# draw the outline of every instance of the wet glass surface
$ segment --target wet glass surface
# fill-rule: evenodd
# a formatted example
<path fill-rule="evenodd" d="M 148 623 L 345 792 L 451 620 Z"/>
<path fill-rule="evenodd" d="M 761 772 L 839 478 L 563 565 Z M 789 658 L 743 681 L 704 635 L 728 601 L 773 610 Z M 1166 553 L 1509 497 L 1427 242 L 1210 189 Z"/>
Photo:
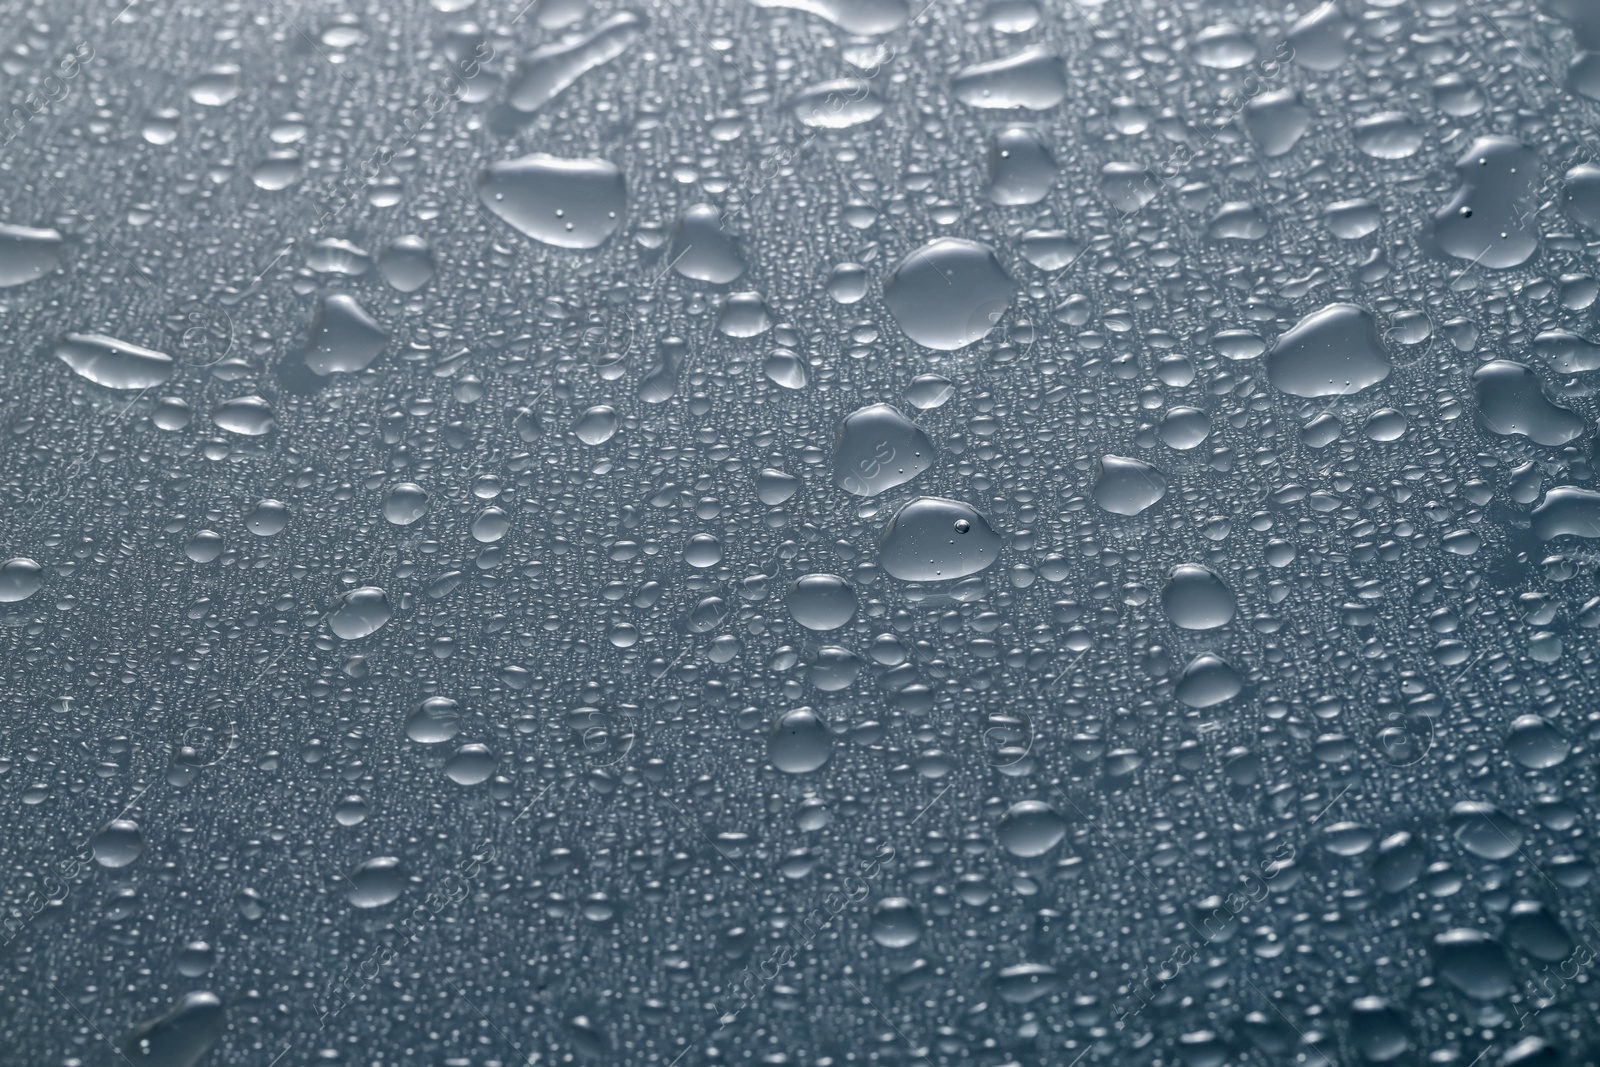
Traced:
<path fill-rule="evenodd" d="M 1599 1063 L 1594 758 L 1599 702 L 1600 8 L 1587 0 L 1192 0 L 534 0 L 270 0 L 264 5 L 0 0 L 0 653 L 1 657 L 0 1046 L 16 1065 L 771 1065 L 1577 1065 Z"/>

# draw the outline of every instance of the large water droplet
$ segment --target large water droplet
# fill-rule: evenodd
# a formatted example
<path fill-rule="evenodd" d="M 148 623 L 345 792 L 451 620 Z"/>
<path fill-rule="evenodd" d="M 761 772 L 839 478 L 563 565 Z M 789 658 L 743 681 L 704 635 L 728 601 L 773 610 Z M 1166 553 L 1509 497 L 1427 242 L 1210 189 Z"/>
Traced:
<path fill-rule="evenodd" d="M 626 11 L 611 16 L 589 33 L 536 49 L 525 57 L 510 84 L 509 103 L 516 110 L 525 113 L 535 112 L 574 83 L 584 74 L 622 55 L 639 38 L 649 20 L 642 14 Z"/>
<path fill-rule="evenodd" d="M 1374 158 L 1390 160 L 1408 158 L 1417 152 L 1423 141 L 1423 132 L 1405 113 L 1389 111 L 1362 118 L 1353 124 L 1353 135 L 1356 146 L 1365 154 Z"/>
<path fill-rule="evenodd" d="M 1290 29 L 1286 37 L 1294 62 L 1310 70 L 1325 72 L 1335 70 L 1346 62 L 1351 53 L 1350 42 L 1356 32 L 1356 24 L 1349 19 L 1334 0 L 1329 0 L 1298 19 Z"/>
<path fill-rule="evenodd" d="M 133 863 L 143 851 L 145 840 L 142 830 L 135 821 L 124 819 L 118 819 L 107 823 L 96 832 L 90 842 L 92 854 L 99 865 L 109 868 L 120 868 Z"/>
<path fill-rule="evenodd" d="M 884 302 L 898 325 L 915 342 L 927 348 L 944 351 L 956 350 L 983 338 L 1010 307 L 1017 286 L 988 245 L 965 239 L 941 238 L 928 243 L 905 257 L 885 281 Z"/>
<path fill-rule="evenodd" d="M 880 945 L 890 948 L 904 948 L 914 944 L 922 937 L 924 921 L 916 906 L 909 899 L 902 897 L 890 897 L 877 901 L 872 910 L 869 928 L 870 936 Z"/>
<path fill-rule="evenodd" d="M 221 63 L 213 66 L 189 84 L 187 94 L 192 101 L 203 106 L 212 107 L 224 106 L 237 97 L 242 88 L 241 69 L 236 63 Z"/>
<path fill-rule="evenodd" d="M 1562 536 L 1574 536 L 1586 538 L 1600 538 L 1600 492 L 1573 486 L 1559 486 L 1549 490 L 1543 501 L 1531 511 L 1533 533 L 1543 540 L 1549 541 Z"/>
<path fill-rule="evenodd" d="M 1507 752 L 1519 765 L 1531 769 L 1544 769 L 1558 765 L 1565 761 L 1571 749 L 1571 743 L 1545 717 L 1535 714 L 1524 714 L 1514 720 L 1506 737 L 1505 744 Z"/>
<path fill-rule="evenodd" d="M 42 586 L 43 568 L 33 559 L 25 557 L 14 557 L 0 564 L 0 603 L 11 603 L 23 601 L 37 593 Z"/>
<path fill-rule="evenodd" d="M 626 204 L 626 189 L 622 173 L 613 163 L 597 158 L 567 159 L 538 153 L 491 164 L 478 180 L 478 196 L 490 210 L 526 236 L 559 248 L 582 249 L 598 247 L 620 227 Z"/>
<path fill-rule="evenodd" d="M 858 36 L 877 36 L 905 26 L 911 16 L 907 0 L 751 0 L 758 7 L 791 9 L 805 12 L 822 18 L 850 34 Z"/>
<path fill-rule="evenodd" d="M 380 273 L 391 286 L 400 292 L 409 293 L 419 289 L 431 279 L 436 268 L 430 246 L 421 236 L 405 235 L 392 242 L 379 257 L 377 265 Z"/>
<path fill-rule="evenodd" d="M 383 513 L 386 520 L 395 526 L 408 526 L 422 519 L 427 513 L 429 502 L 429 495 L 423 487 L 413 482 L 402 482 L 392 487 L 385 496 Z"/>
<path fill-rule="evenodd" d="M 1491 432 L 1504 436 L 1523 436 L 1540 445 L 1557 446 L 1573 441 L 1584 434 L 1586 426 L 1582 416 L 1553 402 L 1545 393 L 1538 375 L 1526 364 L 1505 360 L 1492 360 L 1481 367 L 1471 376 L 1482 423 Z"/>
<path fill-rule="evenodd" d="M 1510 959 L 1501 945 L 1482 931 L 1462 927 L 1436 936 L 1433 942 L 1433 954 L 1440 977 L 1469 997 L 1480 1000 L 1492 1000 L 1505 995 L 1513 989 L 1514 974 Z"/>
<path fill-rule="evenodd" d="M 887 573 L 899 580 L 925 582 L 948 581 L 979 573 L 995 563 L 1002 547 L 1002 540 L 982 514 L 963 502 L 942 498 L 922 497 L 910 501 L 896 512 L 880 538 L 879 563 Z"/>
<path fill-rule="evenodd" d="M 859 77 L 826 82 L 807 88 L 792 98 L 788 105 L 798 121 L 808 127 L 823 129 L 844 129 L 865 124 L 880 116 L 885 109 L 885 100 L 871 90 L 870 83 Z"/>
<path fill-rule="evenodd" d="M 1212 570 L 1200 564 L 1182 564 L 1173 568 L 1161 595 L 1163 609 L 1174 624 L 1184 629 L 1206 630 L 1224 626 L 1235 616 L 1236 604 L 1233 592 Z"/>
<path fill-rule="evenodd" d="M 1223 23 L 1207 27 L 1195 35 L 1191 43 L 1194 59 L 1200 66 L 1221 70 L 1233 70 L 1245 67 L 1254 62 L 1258 54 L 1257 46 L 1243 27 L 1230 23 Z"/>
<path fill-rule="evenodd" d="M 832 749 L 832 741 L 825 724 L 808 706 L 789 711 L 778 718 L 768 735 L 768 759 L 777 769 L 787 774 L 804 774 L 817 770 L 829 761 Z"/>
<path fill-rule="evenodd" d="M 842 627 L 853 618 L 858 607 L 858 598 L 852 586 L 840 576 L 823 573 L 812 573 L 801 577 L 789 586 L 786 602 L 790 614 L 803 626 L 814 631 L 830 631 Z"/>
<path fill-rule="evenodd" d="M 362 586 L 341 595 L 336 602 L 336 606 L 328 617 L 329 628 L 341 639 L 351 641 L 367 637 L 383 627 L 391 619 L 392 611 L 384 589 L 374 586 Z"/>
<path fill-rule="evenodd" d="M 836 485 L 858 496 L 872 496 L 911 480 L 931 466 L 934 446 L 924 432 L 896 409 L 886 404 L 874 404 L 847 415 L 837 427 L 833 448 L 833 477 Z"/>
<path fill-rule="evenodd" d="M 49 228 L 36 228 L 0 223 L 0 288 L 15 286 L 36 280 L 55 268 L 64 258 L 66 247 L 59 232 Z"/>
<path fill-rule="evenodd" d="M 1461 184 L 1454 197 L 1434 215 L 1434 235 L 1441 249 L 1450 255 L 1493 269 L 1504 269 L 1524 264 L 1538 248 L 1538 235 L 1529 206 L 1537 203 L 1535 187 L 1540 169 L 1538 154 L 1514 138 L 1502 136 L 1480 137 L 1457 162 L 1456 168 Z"/>
<path fill-rule="evenodd" d="M 1059 991 L 1062 987 L 1057 969 L 1047 964 L 1033 963 L 1021 963 L 1001 969 L 996 978 L 996 991 L 1002 1000 L 1014 1004 L 1024 1005 Z"/>
<path fill-rule="evenodd" d="M 1211 653 L 1203 653 L 1192 660 L 1181 673 L 1174 688 L 1174 696 L 1181 702 L 1193 708 L 1207 708 L 1227 701 L 1238 695 L 1243 690 L 1243 678 L 1226 661 Z"/>
<path fill-rule="evenodd" d="M 269 403 L 260 396 L 252 395 L 219 401 L 211 410 L 212 421 L 218 428 L 245 436 L 260 436 L 268 433 L 277 426 L 275 412 Z"/>
<path fill-rule="evenodd" d="M 1452 834 L 1465 849 L 1481 858 L 1498 861 L 1506 859 L 1518 852 L 1523 834 L 1519 826 L 1492 804 L 1473 801 L 1460 801 L 1451 808 L 1450 823 Z"/>
<path fill-rule="evenodd" d="M 1097 505 L 1108 513 L 1126 516 L 1137 515 L 1153 506 L 1165 496 L 1167 485 L 1165 477 L 1155 466 L 1136 459 L 1109 454 L 1101 457 L 1096 466 L 1096 480 L 1091 494 Z"/>
<path fill-rule="evenodd" d="M 1269 381 L 1275 387 L 1294 396 L 1313 398 L 1353 394 L 1385 380 L 1392 369 L 1374 318 L 1367 310 L 1352 304 L 1333 303 L 1307 316 L 1279 337 L 1265 359 Z"/>
<path fill-rule="evenodd" d="M 391 856 L 376 856 L 363 861 L 350 873 L 347 898 L 352 905 L 361 909 L 371 909 L 391 903 L 399 897 L 405 885 L 405 877 L 401 870 L 399 858 Z"/>
<path fill-rule="evenodd" d="M 1000 59 L 974 64 L 960 71 L 952 80 L 953 95 L 963 104 L 976 108 L 1042 110 L 1054 107 L 1064 100 L 1069 89 L 1059 55 L 1045 48 L 1036 46 Z"/>
<path fill-rule="evenodd" d="M 1030 126 L 1010 126 L 997 133 L 989 149 L 987 196 L 995 203 L 1008 206 L 1030 205 L 1039 202 L 1048 194 L 1058 175 L 1057 164 L 1039 133 Z"/>
<path fill-rule="evenodd" d="M 408 740 L 423 744 L 437 744 L 452 740 L 460 729 L 460 710 L 458 702 L 450 698 L 436 696 L 425 699 L 412 710 L 406 720 L 405 731 Z"/>
<path fill-rule="evenodd" d="M 574 424 L 573 433 L 586 445 L 597 446 L 606 442 L 615 434 L 619 426 L 619 418 L 614 408 L 607 405 L 596 405 L 586 410 Z"/>
<path fill-rule="evenodd" d="M 173 376 L 174 362 L 170 356 L 104 335 L 69 333 L 55 347 L 55 355 L 80 376 L 96 384 L 119 390 L 143 390 L 165 383 Z"/>
<path fill-rule="evenodd" d="M 1054 848 L 1065 837 L 1067 824 L 1057 810 L 1049 804 L 1041 801 L 1029 800 L 1013 804 L 1001 818 L 996 831 L 998 842 L 1012 855 L 1024 858 L 1040 856 Z"/>
<path fill-rule="evenodd" d="M 1263 93 L 1245 105 L 1245 111 L 1240 117 L 1251 140 L 1261 147 L 1261 154 L 1271 157 L 1288 154 L 1310 128 L 1310 109 L 1295 90 L 1278 90 L 1273 93 Z"/>
<path fill-rule="evenodd" d="M 286 388 L 295 393 L 310 394 L 321 388 L 329 376 L 338 373 L 352 373 L 364 370 L 387 348 L 391 335 L 349 294 L 337 293 L 319 301 L 306 343 L 299 351 L 286 358 L 279 369 L 279 378 Z"/>
<path fill-rule="evenodd" d="M 488 779 L 494 772 L 498 762 L 488 747 L 478 742 L 461 746 L 446 762 L 443 773 L 454 782 L 464 786 L 477 785 Z"/>
<path fill-rule="evenodd" d="M 170 1010 L 158 1018 L 144 1022 L 133 1028 L 122 1042 L 125 1056 L 140 1067 L 196 1067 L 225 1032 L 227 1025 L 226 1013 L 221 1001 L 215 994 L 203 991 L 185 993 Z"/>
<path fill-rule="evenodd" d="M 717 284 L 730 283 L 744 274 L 746 266 L 731 235 L 723 230 L 720 210 L 709 204 L 697 204 L 689 207 L 681 214 L 674 228 L 668 254 L 672 269 L 685 278 Z"/>

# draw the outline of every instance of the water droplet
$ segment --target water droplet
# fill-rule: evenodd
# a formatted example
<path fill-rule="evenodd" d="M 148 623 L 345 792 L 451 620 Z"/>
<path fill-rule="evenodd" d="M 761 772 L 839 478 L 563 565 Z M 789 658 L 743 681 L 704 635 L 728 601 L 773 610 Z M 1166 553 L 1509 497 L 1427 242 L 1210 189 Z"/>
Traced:
<path fill-rule="evenodd" d="M 606 405 L 597 405 L 586 410 L 573 426 L 573 432 L 585 445 L 598 446 L 611 439 L 619 427 L 619 419 L 614 408 Z"/>
<path fill-rule="evenodd" d="M 405 732 L 408 739 L 419 744 L 437 744 L 452 740 L 460 729 L 460 710 L 458 702 L 448 697 L 428 697 L 418 704 L 406 719 Z"/>
<path fill-rule="evenodd" d="M 212 421 L 220 429 L 245 436 L 260 436 L 271 432 L 277 425 L 274 408 L 258 394 L 219 401 L 211 410 Z"/>
<path fill-rule="evenodd" d="M 1055 107 L 1065 99 L 1069 88 L 1059 55 L 1045 48 L 1036 46 L 1003 58 L 971 65 L 956 74 L 952 81 L 952 91 L 957 100 L 968 106 L 987 109 L 1011 109 L 1043 110 Z"/>
<path fill-rule="evenodd" d="M 404 888 L 406 879 L 401 869 L 399 858 L 391 856 L 376 856 L 363 861 L 349 874 L 348 901 L 356 908 L 369 909 L 383 906 L 397 900 Z"/>
<path fill-rule="evenodd" d="M 390 620 L 392 612 L 387 595 L 383 589 L 375 586 L 362 586 L 345 593 L 337 599 L 335 608 L 328 616 L 328 626 L 342 640 L 350 641 L 362 639 L 378 631 Z"/>
<path fill-rule="evenodd" d="M 866 79 L 848 78 L 818 84 L 802 91 L 791 99 L 788 105 L 795 117 L 802 125 L 813 128 L 837 130 L 863 125 L 879 117 L 884 111 L 885 101 L 873 91 Z"/>
<path fill-rule="evenodd" d="M 1542 502 L 1531 511 L 1532 530 L 1541 540 L 1550 541 L 1562 536 L 1576 536 L 1586 538 L 1600 538 L 1600 492 L 1571 486 L 1558 486 L 1550 489 Z"/>
<path fill-rule="evenodd" d="M 1211 569 L 1199 564 L 1181 564 L 1172 569 L 1161 595 L 1163 609 L 1175 626 L 1191 630 L 1208 630 L 1223 626 L 1232 620 L 1236 611 L 1236 602 L 1232 590 Z"/>
<path fill-rule="evenodd" d="M 1125 516 L 1137 515 L 1152 507 L 1165 496 L 1167 488 L 1166 478 L 1157 468 L 1140 460 L 1109 454 L 1101 457 L 1096 466 L 1096 480 L 1091 493 L 1095 503 L 1108 513 Z"/>
<path fill-rule="evenodd" d="M 1480 1000 L 1492 1000 L 1506 995 L 1513 989 L 1514 973 L 1509 957 L 1499 943 L 1480 930 L 1461 928 L 1438 935 L 1433 939 L 1433 954 L 1440 977 L 1469 997 Z"/>
<path fill-rule="evenodd" d="M 427 513 L 429 505 L 429 495 L 423 487 L 413 482 L 402 482 L 392 487 L 385 496 L 383 513 L 385 520 L 396 526 L 409 526 L 422 519 Z"/>
<path fill-rule="evenodd" d="M 1385 380 L 1392 369 L 1374 318 L 1366 309 L 1351 304 L 1333 303 L 1305 317 L 1279 338 L 1266 358 L 1268 377 L 1273 386 L 1296 397 L 1313 398 L 1354 394 Z"/>
<path fill-rule="evenodd" d="M 508 98 L 511 107 L 522 113 L 533 113 L 572 85 L 586 73 L 621 56 L 640 36 L 650 21 L 645 15 L 625 10 L 605 20 L 590 33 L 543 46 L 530 53 L 523 59 L 510 83 Z"/>
<path fill-rule="evenodd" d="M 378 270 L 391 287 L 403 293 L 413 292 L 425 285 L 432 278 L 436 268 L 431 248 L 422 237 L 414 235 L 405 235 L 392 242 L 379 257 L 377 264 Z"/>
<path fill-rule="evenodd" d="M 237 64 L 226 63 L 213 66 L 204 74 L 189 84 L 187 94 L 192 101 L 203 106 L 212 107 L 224 106 L 237 97 L 242 88 L 241 69 Z"/>
<path fill-rule="evenodd" d="M 130 1061 L 145 1067 L 196 1067 L 227 1030 L 227 1017 L 221 1001 L 214 993 L 198 991 L 184 994 L 170 1010 L 158 1018 L 139 1024 L 124 1039 L 123 1048 Z"/>
<path fill-rule="evenodd" d="M 1017 285 L 1001 265 L 991 247 L 969 239 L 941 238 L 928 243 L 905 257 L 885 281 L 883 300 L 899 327 L 915 342 L 927 348 L 944 351 L 956 350 L 983 338 L 1011 305 Z"/>
<path fill-rule="evenodd" d="M 1526 364 L 1505 360 L 1494 360 L 1480 366 L 1471 377 L 1482 423 L 1491 432 L 1504 436 L 1523 436 L 1540 445 L 1557 446 L 1569 443 L 1584 434 L 1587 425 L 1581 416 L 1549 399 L 1537 374 Z"/>
<path fill-rule="evenodd" d="M 768 759 L 777 769 L 787 774 L 804 774 L 817 770 L 829 761 L 832 750 L 832 742 L 825 724 L 810 708 L 801 707 L 782 714 L 774 724 L 768 736 Z"/>
<path fill-rule="evenodd" d="M 132 820 L 118 819 L 107 823 L 95 833 L 90 843 L 93 856 L 99 865 L 109 868 L 121 868 L 133 863 L 143 851 L 145 844 L 144 834 L 138 824 Z"/>
<path fill-rule="evenodd" d="M 598 247 L 620 227 L 626 206 L 626 192 L 623 174 L 614 164 L 599 158 L 565 159 L 538 153 L 491 164 L 478 180 L 478 194 L 489 210 L 528 237 L 559 248 L 585 249 Z"/>
<path fill-rule="evenodd" d="M 475 743 L 462 745 L 446 762 L 443 773 L 454 782 L 464 786 L 477 785 L 489 779 L 497 765 L 497 760 L 486 745 Z"/>
<path fill-rule="evenodd" d="M 1174 696 L 1185 705 L 1195 708 L 1205 708 L 1226 702 L 1239 694 L 1243 688 L 1243 678 L 1226 661 L 1211 653 L 1204 653 L 1191 660 L 1181 673 L 1174 688 Z"/>
<path fill-rule="evenodd" d="M 1571 744 L 1550 721 L 1537 714 L 1524 714 L 1514 720 L 1506 737 L 1505 744 L 1507 752 L 1519 765 L 1531 769 L 1546 769 L 1563 763 L 1571 750 Z"/>
<path fill-rule="evenodd" d="M 1503 136 L 1488 136 L 1477 139 L 1455 165 L 1461 185 L 1451 200 L 1434 214 L 1434 235 L 1440 247 L 1448 254 L 1491 269 L 1505 269 L 1526 263 L 1538 248 L 1538 235 L 1530 214 L 1520 206 L 1535 202 L 1535 183 L 1539 168 L 1538 154 L 1515 139 Z"/>
<path fill-rule="evenodd" d="M 832 464 L 835 484 L 854 495 L 871 497 L 912 480 L 931 466 L 934 449 L 932 442 L 919 427 L 889 404 L 873 404 L 847 415 L 839 424 L 834 437 Z"/>
<path fill-rule="evenodd" d="M 55 355 L 81 377 L 108 388 L 123 390 L 143 390 L 168 382 L 174 371 L 174 362 L 168 355 L 102 335 L 69 333 L 56 346 Z"/>
<path fill-rule="evenodd" d="M 22 285 L 44 276 L 61 263 L 65 256 L 66 247 L 61 234 L 52 228 L 36 228 L 0 223 L 0 288 Z"/>
<path fill-rule="evenodd" d="M 797 622 L 808 629 L 819 631 L 830 631 L 842 627 L 854 617 L 858 607 L 857 595 L 849 583 L 839 576 L 825 573 L 813 573 L 802 576 L 790 585 L 786 599 L 786 606 Z"/>
<path fill-rule="evenodd" d="M 870 935 L 878 944 L 888 948 L 903 948 L 911 946 L 921 939 L 925 922 L 916 907 L 909 899 L 902 897 L 889 897 L 878 901 L 872 909 L 869 928 Z"/>
<path fill-rule="evenodd" d="M 0 564 L 0 603 L 13 603 L 25 600 L 37 593 L 43 584 L 43 568 L 33 559 L 25 557 L 14 557 Z"/>
<path fill-rule="evenodd" d="M 668 252 L 668 261 L 677 273 L 689 279 L 717 284 L 727 284 L 744 275 L 746 267 L 732 236 L 723 230 L 721 213 L 713 204 L 694 204 L 685 209 L 675 224 Z"/>
<path fill-rule="evenodd" d="M 903 581 L 932 582 L 950 581 L 982 572 L 994 564 L 999 557 L 1002 541 L 985 517 L 966 503 L 943 498 L 919 497 L 905 504 L 892 517 L 880 540 L 879 563 L 888 574 Z"/>
<path fill-rule="evenodd" d="M 791 9 L 805 12 L 822 18 L 850 34 L 858 36 L 874 36 L 884 34 L 906 25 L 910 17 L 908 0 L 751 0 L 758 7 Z"/>
<path fill-rule="evenodd" d="M 1002 847 L 1013 856 L 1028 858 L 1040 856 L 1055 848 L 1065 837 L 1067 824 L 1057 810 L 1049 804 L 1041 801 L 1029 800 L 1013 804 L 1003 815 L 996 829 L 997 839 Z"/>

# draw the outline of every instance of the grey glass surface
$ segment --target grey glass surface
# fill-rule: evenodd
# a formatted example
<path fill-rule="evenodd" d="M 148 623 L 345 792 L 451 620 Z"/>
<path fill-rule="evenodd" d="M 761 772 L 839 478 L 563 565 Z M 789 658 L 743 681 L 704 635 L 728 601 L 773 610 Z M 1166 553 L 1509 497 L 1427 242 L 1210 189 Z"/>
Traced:
<path fill-rule="evenodd" d="M 1594 737 L 1599 735 L 1600 10 L 1591 0 L 1099 0 L 434 0 L 232 3 L 0 0 L 0 686 L 0 1057 L 8 1065 L 529 1067 L 544 1064 L 998 1067 L 1600 1063 Z"/>

